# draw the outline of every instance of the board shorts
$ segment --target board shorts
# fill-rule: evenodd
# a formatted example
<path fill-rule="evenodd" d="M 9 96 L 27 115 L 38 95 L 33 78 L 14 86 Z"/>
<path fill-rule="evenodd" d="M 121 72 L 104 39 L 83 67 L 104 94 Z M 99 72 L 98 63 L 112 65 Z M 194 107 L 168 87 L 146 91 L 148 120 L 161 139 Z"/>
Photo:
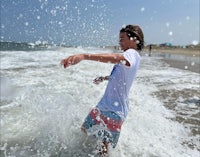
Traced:
<path fill-rule="evenodd" d="M 120 116 L 113 112 L 109 111 L 102 111 L 97 108 L 93 108 L 85 119 L 83 125 L 88 135 L 92 135 L 103 142 L 105 142 L 110 143 L 113 148 L 115 148 L 119 138 L 122 124 L 123 124 L 123 121 Z"/>

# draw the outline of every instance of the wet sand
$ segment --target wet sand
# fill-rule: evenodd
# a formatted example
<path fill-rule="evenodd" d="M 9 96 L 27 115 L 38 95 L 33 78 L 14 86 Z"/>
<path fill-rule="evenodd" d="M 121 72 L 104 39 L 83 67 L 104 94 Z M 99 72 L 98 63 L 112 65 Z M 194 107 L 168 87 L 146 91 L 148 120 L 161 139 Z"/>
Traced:
<path fill-rule="evenodd" d="M 164 90 L 164 89 L 157 92 L 156 92 L 152 95 L 154 95 L 164 102 L 164 106 L 170 110 L 174 111 L 175 113 L 175 117 L 171 119 L 184 125 L 185 128 L 189 128 L 193 136 L 199 136 L 200 134 L 200 121 L 199 116 L 200 118 L 200 111 L 199 113 L 200 107 L 200 101 L 199 97 L 200 95 L 200 91 L 198 90 L 193 89 L 177 90 Z M 186 145 L 193 149 L 196 147 L 198 150 L 199 152 L 200 150 L 200 145 L 198 145 L 198 146 L 194 144 L 193 139 L 184 142 L 183 145 Z M 180 98 L 180 97 L 184 98 L 182 101 Z"/>
<path fill-rule="evenodd" d="M 193 56 L 200 57 L 200 48 L 196 47 L 197 48 L 153 48 L 152 50 L 152 54 L 155 53 L 159 53 L 157 52 L 164 54 L 168 53 L 169 54 L 175 54 L 182 55 Z M 148 52 L 148 49 L 147 48 L 143 49 L 147 52 Z"/>
<path fill-rule="evenodd" d="M 189 48 L 156 48 L 151 51 L 151 56 L 162 56 L 163 58 L 162 60 L 164 61 L 172 67 L 181 69 L 186 70 L 192 71 L 193 72 L 200 73 L 200 49 L 196 48 L 195 49 Z M 146 54 L 149 54 L 148 49 L 143 50 L 148 53 Z"/>
<path fill-rule="evenodd" d="M 197 89 L 188 89 L 180 90 L 176 89 L 172 90 L 162 89 L 159 91 L 154 93 L 153 95 L 154 95 L 163 101 L 165 107 L 169 109 L 170 110 L 175 111 L 175 116 L 172 120 L 176 121 L 182 124 L 187 128 L 190 128 L 191 134 L 194 136 L 199 136 L 200 134 L 200 118 L 199 120 L 200 114 L 200 91 Z M 157 49 L 153 51 L 152 50 L 151 56 L 161 56 L 161 60 L 162 60 L 170 66 L 176 68 L 180 69 L 187 70 L 200 74 L 200 50 L 178 49 Z M 198 146 L 193 143 L 193 139 L 189 140 L 191 141 L 187 141 L 182 145 L 186 145 L 193 149 L 197 147 L 198 151 L 200 151 L 200 147 L 198 144 Z M 200 75 L 199 77 L 199 84 L 200 82 Z"/>
<path fill-rule="evenodd" d="M 192 62 L 179 61 L 175 60 L 167 59 L 161 59 L 164 61 L 172 67 L 181 69 L 186 70 L 192 71 L 193 72 L 200 73 L 200 64 Z"/>

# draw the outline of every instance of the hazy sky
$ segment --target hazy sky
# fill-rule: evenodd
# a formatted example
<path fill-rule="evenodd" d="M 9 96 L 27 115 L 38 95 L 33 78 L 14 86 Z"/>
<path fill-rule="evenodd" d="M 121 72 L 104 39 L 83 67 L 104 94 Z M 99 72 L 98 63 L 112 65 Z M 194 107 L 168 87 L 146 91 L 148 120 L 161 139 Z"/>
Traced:
<path fill-rule="evenodd" d="M 118 39 L 119 31 L 124 25 L 131 24 L 139 24 L 143 30 L 146 44 L 158 44 L 166 42 L 169 42 L 175 45 L 180 45 L 195 44 L 199 42 L 199 0 L 1 0 L 1 41 L 10 41 L 38 43 L 44 41 L 50 43 L 64 43 L 68 45 L 87 46 L 118 45 Z"/>

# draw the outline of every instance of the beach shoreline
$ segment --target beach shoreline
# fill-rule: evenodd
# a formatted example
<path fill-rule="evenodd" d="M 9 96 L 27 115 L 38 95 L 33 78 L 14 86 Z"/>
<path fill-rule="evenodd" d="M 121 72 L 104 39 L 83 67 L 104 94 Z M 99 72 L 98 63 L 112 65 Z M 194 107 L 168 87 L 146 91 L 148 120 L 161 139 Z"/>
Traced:
<path fill-rule="evenodd" d="M 162 58 L 161 60 L 168 64 L 172 67 L 184 70 L 188 70 L 193 72 L 200 73 L 200 50 L 196 48 L 197 49 L 187 48 L 156 48 L 151 51 L 151 53 L 149 53 L 149 51 L 146 47 L 144 50 L 144 54 L 145 52 L 147 56 L 161 56 Z"/>
<path fill-rule="evenodd" d="M 152 47 L 151 52 L 152 54 L 156 53 L 169 54 L 185 55 L 190 56 L 200 57 L 200 47 L 196 46 L 198 47 L 191 48 L 193 47 L 188 48 L 172 47 Z M 148 47 L 145 47 L 144 50 L 145 52 L 149 52 L 149 51 Z"/>
<path fill-rule="evenodd" d="M 180 61 L 168 59 L 161 59 L 171 67 L 180 69 L 184 70 L 188 70 L 192 72 L 199 73 L 200 75 L 200 64 L 195 63 L 197 64 L 193 63 L 195 62 L 188 63 L 190 62 Z"/>

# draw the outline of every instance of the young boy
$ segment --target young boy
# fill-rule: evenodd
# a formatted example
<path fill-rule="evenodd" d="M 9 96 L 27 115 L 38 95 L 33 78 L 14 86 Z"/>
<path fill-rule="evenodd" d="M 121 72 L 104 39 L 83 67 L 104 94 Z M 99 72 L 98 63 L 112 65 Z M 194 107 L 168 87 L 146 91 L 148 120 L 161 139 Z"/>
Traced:
<path fill-rule="evenodd" d="M 94 109 L 92 109 L 86 118 L 81 128 L 83 132 L 88 134 L 93 135 L 102 141 L 102 146 L 98 153 L 103 154 L 108 154 L 108 147 L 109 143 L 113 148 L 115 148 L 119 138 L 121 127 L 127 115 L 129 110 L 129 106 L 128 97 L 130 88 L 136 76 L 136 73 L 139 67 L 140 60 L 140 56 L 138 52 L 142 50 L 144 45 L 144 38 L 143 33 L 140 27 L 136 25 L 128 25 L 120 30 L 119 38 L 119 42 L 121 49 L 123 52 L 122 54 L 118 53 L 104 54 L 82 54 L 74 55 L 62 60 L 61 64 L 66 68 L 71 65 L 74 65 L 78 63 L 83 60 L 90 60 L 102 62 L 107 63 L 111 63 L 115 64 L 111 73 L 110 76 L 96 78 L 93 82 L 97 84 L 104 80 L 108 80 L 107 87 L 104 94 L 102 98 L 99 102 Z"/>

